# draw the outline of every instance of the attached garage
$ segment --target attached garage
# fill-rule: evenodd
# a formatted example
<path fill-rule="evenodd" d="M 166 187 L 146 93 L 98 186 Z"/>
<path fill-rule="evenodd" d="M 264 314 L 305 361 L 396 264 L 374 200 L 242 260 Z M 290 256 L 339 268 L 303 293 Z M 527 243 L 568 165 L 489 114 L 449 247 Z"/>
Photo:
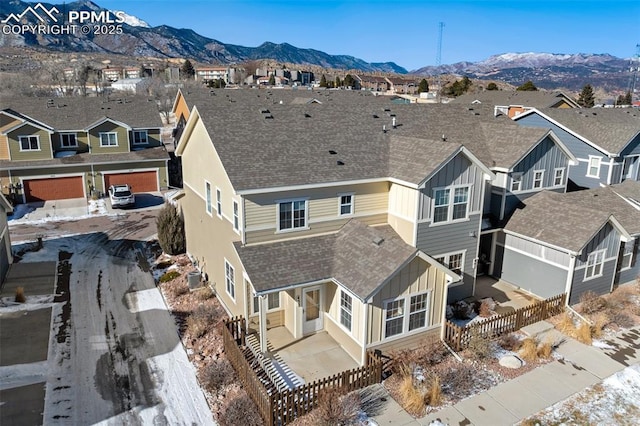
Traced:
<path fill-rule="evenodd" d="M 23 181 L 24 191 L 26 202 L 32 202 L 54 200 L 77 198 L 81 198 L 85 197 L 83 182 L 83 176 L 81 176 L 40 179 L 31 179 Z"/>
<path fill-rule="evenodd" d="M 143 172 L 114 173 L 104 174 L 105 188 L 109 188 L 111 185 L 124 184 L 130 185 L 134 193 L 149 192 L 154 192 L 159 191 L 158 182 L 158 175 L 157 171 L 145 171 Z"/>

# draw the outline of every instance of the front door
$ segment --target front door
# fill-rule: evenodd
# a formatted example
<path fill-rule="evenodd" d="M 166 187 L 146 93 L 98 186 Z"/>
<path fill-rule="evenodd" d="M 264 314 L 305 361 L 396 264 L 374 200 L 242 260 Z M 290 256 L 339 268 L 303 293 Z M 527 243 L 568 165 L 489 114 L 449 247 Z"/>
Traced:
<path fill-rule="evenodd" d="M 303 333 L 304 335 L 322 330 L 323 326 L 322 303 L 322 287 L 311 287 L 303 289 Z"/>

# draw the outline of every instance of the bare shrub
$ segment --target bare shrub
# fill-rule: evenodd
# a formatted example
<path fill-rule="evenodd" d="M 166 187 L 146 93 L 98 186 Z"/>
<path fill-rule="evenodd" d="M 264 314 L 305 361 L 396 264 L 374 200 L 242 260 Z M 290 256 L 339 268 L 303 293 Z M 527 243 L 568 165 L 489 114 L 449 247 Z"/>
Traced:
<path fill-rule="evenodd" d="M 601 337 L 603 333 L 603 329 L 611 322 L 609 317 L 606 312 L 600 312 L 592 316 L 592 335 L 597 338 Z"/>
<path fill-rule="evenodd" d="M 422 392 L 414 386 L 411 374 L 403 377 L 400 387 L 400 393 L 402 400 L 402 404 L 407 411 L 414 413 L 422 413 L 426 405 L 425 396 Z"/>
<path fill-rule="evenodd" d="M 437 337 L 422 341 L 417 347 L 403 350 L 394 350 L 390 352 L 393 363 L 391 369 L 394 374 L 402 374 L 404 367 L 409 365 L 432 366 L 440 363 L 450 356 L 450 354 L 447 349 Z"/>
<path fill-rule="evenodd" d="M 189 292 L 188 286 L 185 282 L 181 281 L 175 281 L 166 286 L 162 287 L 175 298 L 177 298 Z"/>
<path fill-rule="evenodd" d="M 583 321 L 577 328 L 575 332 L 575 338 L 579 341 L 585 344 L 590 345 L 592 344 L 592 336 L 591 325 Z"/>
<path fill-rule="evenodd" d="M 204 301 L 209 299 L 213 297 L 214 296 L 213 292 L 210 287 L 206 286 L 204 286 L 194 292 L 197 299 L 201 301 Z"/>
<path fill-rule="evenodd" d="M 486 301 L 482 301 L 479 307 L 478 311 L 478 315 L 481 317 L 486 318 L 491 316 L 492 312 L 489 303 Z"/>
<path fill-rule="evenodd" d="M 360 401 L 358 392 L 346 394 L 338 388 L 331 387 L 322 390 L 318 396 L 318 405 L 316 409 L 315 418 L 316 424 L 326 426 L 354 424 L 360 411 Z"/>
<path fill-rule="evenodd" d="M 234 426 L 238 425 L 249 426 L 259 426 L 264 425 L 256 406 L 247 394 L 243 393 L 230 401 L 222 411 L 218 420 L 222 426 Z"/>
<path fill-rule="evenodd" d="M 634 326 L 635 324 L 634 320 L 624 311 L 620 310 L 610 310 L 609 315 L 611 322 L 622 328 L 629 328 Z"/>
<path fill-rule="evenodd" d="M 26 298 L 24 292 L 24 288 L 20 286 L 21 287 L 17 287 L 15 291 L 15 297 L 14 301 L 17 303 L 24 303 L 26 302 Z"/>
<path fill-rule="evenodd" d="M 477 359 L 485 359 L 493 354 L 493 350 L 490 338 L 479 331 L 474 327 L 471 332 L 470 337 L 469 343 L 467 349 L 472 358 Z"/>
<path fill-rule="evenodd" d="M 607 306 L 611 309 L 619 309 L 632 303 L 635 296 L 634 289 L 630 286 L 624 285 L 617 288 L 610 294 L 608 296 L 606 300 Z"/>
<path fill-rule="evenodd" d="M 580 312 L 587 314 L 592 314 L 602 310 L 607 306 L 607 301 L 603 297 L 599 296 L 593 291 L 587 291 L 580 296 Z"/>
<path fill-rule="evenodd" d="M 539 358 L 546 359 L 550 358 L 554 345 L 552 341 L 547 340 L 547 341 L 540 343 L 537 348 L 537 357 Z"/>
<path fill-rule="evenodd" d="M 505 334 L 500 337 L 498 341 L 499 346 L 506 350 L 511 351 L 517 351 L 520 347 L 522 345 L 522 341 L 518 337 L 518 336 L 512 333 L 508 333 L 510 334 Z"/>
<path fill-rule="evenodd" d="M 452 307 L 454 318 L 461 320 L 469 319 L 474 312 L 473 306 L 468 303 L 464 301 L 455 301 Z"/>
<path fill-rule="evenodd" d="M 204 336 L 214 325 L 215 316 L 213 310 L 206 306 L 198 306 L 187 319 L 187 330 L 193 337 L 198 338 Z"/>
<path fill-rule="evenodd" d="M 522 345 L 519 351 L 519 354 L 521 358 L 528 362 L 535 362 L 538 358 L 538 345 L 536 341 L 533 337 L 528 337 L 522 341 Z"/>
<path fill-rule="evenodd" d="M 473 365 L 465 363 L 456 364 L 456 367 L 448 369 L 442 373 L 441 377 L 442 391 L 448 395 L 454 395 L 457 397 L 464 398 L 474 393 L 475 386 L 479 379 L 480 372 Z"/>
<path fill-rule="evenodd" d="M 430 384 L 427 393 L 426 397 L 427 401 L 426 402 L 431 406 L 439 406 L 442 402 L 442 388 L 439 376 L 436 374 L 432 376 Z"/>
<path fill-rule="evenodd" d="M 235 378 L 235 373 L 229 361 L 225 359 L 218 359 L 209 364 L 203 369 L 202 378 L 203 383 L 206 389 L 212 392 L 217 392 L 225 386 L 232 383 Z"/>

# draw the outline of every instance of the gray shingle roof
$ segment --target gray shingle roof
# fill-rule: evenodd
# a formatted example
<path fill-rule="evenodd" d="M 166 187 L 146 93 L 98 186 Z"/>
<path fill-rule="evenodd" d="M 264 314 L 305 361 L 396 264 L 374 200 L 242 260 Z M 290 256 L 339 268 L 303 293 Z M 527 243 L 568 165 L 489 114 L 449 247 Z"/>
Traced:
<path fill-rule="evenodd" d="M 396 105 L 385 97 L 348 91 L 308 92 L 309 99 L 317 98 L 323 104 L 299 104 L 297 100 L 305 91 L 220 90 L 211 95 L 192 96 L 186 100 L 196 106 L 235 189 L 244 190 L 284 186 L 392 177 L 418 184 L 439 165 L 437 159 L 445 159 L 463 145 L 488 166 L 510 167 L 544 135 L 544 129 L 527 129 L 505 117 L 494 117 L 492 108 L 424 104 Z M 412 165 L 413 171 L 402 167 L 403 162 Z M 394 116 L 398 127 L 392 128 Z"/>
<path fill-rule="evenodd" d="M 417 249 L 405 243 L 393 230 L 390 226 L 370 227 L 354 219 L 348 222 L 335 234 L 283 241 L 262 245 L 242 246 L 240 242 L 234 243 L 239 256 L 257 292 L 267 292 L 275 289 L 322 280 L 335 279 L 363 300 L 371 296 L 373 292 L 418 253 Z M 384 239 L 379 245 L 374 242 L 377 238 Z"/>
<path fill-rule="evenodd" d="M 640 133 L 640 111 L 633 108 L 613 108 L 569 109 L 546 108 L 540 110 L 540 112 L 604 149 L 610 153 L 619 154 L 632 139 Z"/>
<path fill-rule="evenodd" d="M 480 93 L 466 94 L 462 95 L 452 100 L 451 103 L 456 104 L 470 104 L 475 101 L 491 106 L 498 106 L 519 105 L 534 108 L 547 108 L 552 107 L 565 100 L 569 100 L 569 102 L 576 102 L 565 94 L 561 92 L 533 91 L 485 91 Z"/>
<path fill-rule="evenodd" d="M 162 123 L 156 102 L 152 99 L 137 96 L 123 97 L 115 97 L 110 98 L 96 97 L 74 97 L 56 98 L 34 97 L 13 97 L 0 99 L 0 110 L 8 109 L 19 113 L 50 126 L 57 130 L 81 130 L 105 117 L 122 122 L 134 128 L 162 128 Z"/>

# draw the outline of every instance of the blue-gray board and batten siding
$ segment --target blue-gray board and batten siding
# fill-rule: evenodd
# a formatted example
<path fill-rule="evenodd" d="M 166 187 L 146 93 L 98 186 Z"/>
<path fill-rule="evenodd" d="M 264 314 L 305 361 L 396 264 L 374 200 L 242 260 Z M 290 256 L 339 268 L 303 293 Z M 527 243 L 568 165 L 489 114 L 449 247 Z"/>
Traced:
<path fill-rule="evenodd" d="M 565 292 L 566 283 L 568 271 L 538 259 L 513 251 L 506 247 L 503 254 L 501 279 L 513 284 L 542 298 L 549 298 Z"/>
<path fill-rule="evenodd" d="M 579 159 L 579 164 L 569 168 L 569 177 L 576 185 L 586 188 L 596 188 L 603 184 L 607 184 L 607 180 L 609 172 L 609 159 L 605 154 L 589 145 L 560 127 L 552 123 L 536 113 L 532 113 L 520 118 L 516 118 L 517 123 L 523 126 L 550 128 L 573 154 L 573 155 Z M 601 164 L 599 178 L 587 177 L 588 160 L 590 155 L 601 157 Z M 619 175 L 617 181 L 615 175 L 612 175 L 612 184 L 619 183 Z"/>
<path fill-rule="evenodd" d="M 640 246 L 637 239 L 636 241 L 631 243 L 634 244 L 634 251 L 632 259 L 631 266 L 629 269 L 621 270 L 617 275 L 615 283 L 618 284 L 623 284 L 636 281 L 640 275 L 640 262 L 637 261 L 638 257 L 640 254 Z"/>
<path fill-rule="evenodd" d="M 616 259 L 604 263 L 602 275 L 596 278 L 585 281 L 584 278 L 585 269 L 577 269 L 574 271 L 573 278 L 569 300 L 569 304 L 571 305 L 579 303 L 582 295 L 587 291 L 591 291 L 599 295 L 608 294 L 612 289 L 612 285 L 616 267 Z"/>
<path fill-rule="evenodd" d="M 464 284 L 451 287 L 449 293 L 449 300 L 466 298 L 472 295 L 476 272 L 475 267 L 475 260 L 478 255 L 479 236 L 482 213 L 482 202 L 484 182 L 484 172 L 462 154 L 458 154 L 426 183 L 425 188 L 421 190 L 420 208 L 416 247 L 428 254 L 435 257 L 451 253 L 464 252 L 463 278 Z M 434 189 L 468 184 L 470 188 L 467 219 L 448 223 L 431 224 L 432 197 Z"/>

